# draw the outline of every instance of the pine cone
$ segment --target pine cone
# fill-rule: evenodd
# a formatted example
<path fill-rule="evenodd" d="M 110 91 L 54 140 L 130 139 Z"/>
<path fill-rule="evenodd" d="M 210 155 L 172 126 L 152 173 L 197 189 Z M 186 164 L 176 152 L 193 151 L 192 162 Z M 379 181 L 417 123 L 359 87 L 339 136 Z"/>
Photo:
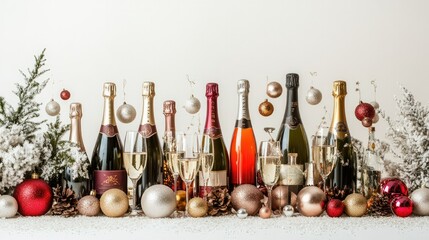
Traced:
<path fill-rule="evenodd" d="M 345 188 L 341 190 L 336 186 L 333 188 L 326 187 L 326 196 L 328 200 L 333 199 L 337 199 L 344 200 L 346 196 L 352 193 L 351 189 Z M 323 191 L 323 183 L 319 183 L 319 189 L 320 187 Z"/>
<path fill-rule="evenodd" d="M 392 215 L 392 212 L 390 208 L 390 204 L 389 197 L 387 196 L 383 196 L 382 194 L 378 193 L 374 193 L 368 201 L 368 209 L 367 214 L 371 216 L 388 216 Z"/>
<path fill-rule="evenodd" d="M 77 199 L 76 199 L 74 191 L 69 188 L 67 188 L 63 189 L 62 187 L 58 185 L 57 187 L 53 189 L 54 191 L 53 204 L 51 212 L 52 212 L 52 215 L 60 215 L 66 217 L 74 216 L 78 213 L 77 206 Z"/>
<path fill-rule="evenodd" d="M 215 216 L 226 215 L 230 213 L 231 207 L 231 197 L 226 187 L 214 187 L 211 192 L 207 195 L 208 208 L 208 214 L 211 216 Z"/>

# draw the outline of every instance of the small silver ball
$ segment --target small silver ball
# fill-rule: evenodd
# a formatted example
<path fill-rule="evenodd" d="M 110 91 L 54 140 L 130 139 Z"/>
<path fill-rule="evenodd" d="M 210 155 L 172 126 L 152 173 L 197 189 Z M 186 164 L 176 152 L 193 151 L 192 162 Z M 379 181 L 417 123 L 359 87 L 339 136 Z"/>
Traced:
<path fill-rule="evenodd" d="M 60 106 L 57 102 L 52 99 L 51 100 L 51 101 L 46 104 L 45 110 L 47 114 L 51 116 L 55 116 L 59 114 L 60 112 L 61 107 Z"/>
<path fill-rule="evenodd" d="M 116 115 L 119 121 L 120 121 L 123 123 L 128 123 L 132 122 L 135 118 L 136 116 L 136 112 L 135 108 L 131 105 L 124 102 L 117 110 L 116 113 Z"/>
<path fill-rule="evenodd" d="M 247 209 L 241 208 L 239 210 L 238 208 L 237 214 L 236 212 L 238 218 L 243 219 L 247 217 L 248 215 L 247 211 L 245 210 Z"/>
<path fill-rule="evenodd" d="M 186 100 L 184 108 L 185 108 L 186 112 L 193 114 L 197 113 L 200 109 L 201 105 L 199 99 L 198 99 L 192 95 L 188 100 Z"/>
<path fill-rule="evenodd" d="M 377 109 L 375 110 L 379 109 L 379 103 L 375 101 L 373 101 L 369 103 L 375 108 L 373 109 Z"/>
<path fill-rule="evenodd" d="M 15 216 L 18 210 L 18 204 L 14 197 L 7 195 L 3 195 L 1 196 L 0 197 L 0 218 L 10 218 Z"/>
<path fill-rule="evenodd" d="M 310 104 L 312 105 L 316 105 L 320 103 L 322 99 L 322 93 L 317 89 L 311 86 L 307 93 L 306 97 L 306 101 Z"/>
<path fill-rule="evenodd" d="M 286 205 L 283 209 L 283 214 L 287 217 L 292 217 L 294 213 L 294 209 L 293 206 L 289 205 Z"/>

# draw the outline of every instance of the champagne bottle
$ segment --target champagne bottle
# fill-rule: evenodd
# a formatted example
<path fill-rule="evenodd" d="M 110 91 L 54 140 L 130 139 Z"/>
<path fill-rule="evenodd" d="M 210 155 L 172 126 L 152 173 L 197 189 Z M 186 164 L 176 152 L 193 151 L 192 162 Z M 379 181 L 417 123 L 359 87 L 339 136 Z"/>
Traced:
<path fill-rule="evenodd" d="M 151 186 L 157 184 L 161 184 L 163 180 L 162 171 L 163 173 L 163 166 L 162 153 L 160 141 L 158 137 L 157 130 L 155 123 L 153 105 L 153 101 L 155 94 L 155 84 L 152 82 L 144 82 L 142 96 L 143 94 L 143 106 L 141 122 L 138 130 L 143 137 L 146 144 L 148 150 L 147 155 L 147 164 L 142 176 L 142 177 L 137 186 L 138 196 L 138 203 L 140 203 L 140 199 L 144 191 Z"/>
<path fill-rule="evenodd" d="M 171 100 L 168 100 L 163 102 L 163 113 L 165 117 L 165 133 L 170 132 L 171 132 L 171 136 L 170 136 L 174 141 L 175 137 L 175 123 L 176 105 L 175 101 Z M 163 184 L 167 186 L 168 186 L 174 190 L 174 179 L 172 174 L 168 166 L 168 161 L 164 153 L 163 156 Z M 178 190 L 182 189 L 182 182 L 180 176 L 178 176 L 177 182 L 176 186 Z M 163 150 L 165 154 L 167 147 L 165 141 L 164 143 Z M 167 138 L 166 134 L 164 137 Z"/>
<path fill-rule="evenodd" d="M 92 188 L 96 190 L 97 196 L 98 198 L 106 191 L 113 188 L 117 188 L 127 193 L 127 175 L 123 163 L 123 147 L 119 135 L 114 113 L 114 99 L 116 95 L 116 85 L 113 83 L 105 83 L 103 91 L 104 103 L 104 107 L 103 118 L 98 137 L 94 149 L 91 161 L 91 173 Z"/>
<path fill-rule="evenodd" d="M 69 141 L 76 144 L 79 147 L 80 151 L 86 155 L 85 147 L 82 138 L 81 129 L 82 107 L 80 103 L 70 103 L 70 112 L 69 116 L 71 121 Z M 73 179 L 70 168 L 66 168 L 64 174 L 64 179 L 63 186 L 70 188 L 75 192 L 77 198 L 80 198 L 88 194 L 89 194 L 89 180 L 81 177 Z"/>
<path fill-rule="evenodd" d="M 290 204 L 294 204 L 297 193 L 304 187 L 304 170 L 305 164 L 309 162 L 309 148 L 307 136 L 300 116 L 298 105 L 298 97 L 299 75 L 294 73 L 290 73 L 286 75 L 287 101 L 284 117 L 279 131 L 277 139 L 280 143 L 283 154 L 282 162 L 280 172 L 279 184 L 288 186 L 288 190 L 290 199 Z M 288 156 L 293 156 L 292 162 L 288 164 Z M 292 155 L 288 155 L 291 153 L 295 153 Z"/>
<path fill-rule="evenodd" d="M 209 146 L 201 146 L 204 148 L 209 148 L 213 150 L 214 156 L 214 161 L 212 170 L 209 175 L 209 180 L 206 188 L 200 185 L 199 190 L 199 194 L 202 198 L 214 188 L 223 187 L 227 187 L 228 183 L 228 153 L 224 143 L 219 121 L 218 116 L 217 102 L 217 98 L 219 95 L 218 84 L 214 83 L 208 83 L 206 86 L 207 108 L 207 112 L 205 125 L 203 139 L 203 144 L 205 138 L 210 138 Z M 203 182 L 202 175 L 203 174 L 199 174 L 199 182 L 202 183 Z"/>
<path fill-rule="evenodd" d="M 334 108 L 332 120 L 328 136 L 328 140 L 332 145 L 336 139 L 337 150 L 340 152 L 341 156 L 332 172 L 329 176 L 327 181 L 327 185 L 335 194 L 337 198 L 344 199 L 349 194 L 356 190 L 356 179 L 357 175 L 355 158 L 351 141 L 351 135 L 350 135 L 346 119 L 345 108 L 345 97 L 347 93 L 346 82 L 344 81 L 335 81 L 333 85 Z"/>
<path fill-rule="evenodd" d="M 229 171 L 230 169 L 229 187 L 231 190 L 235 187 L 242 184 L 250 184 L 255 185 L 256 177 L 257 150 L 255 138 L 251 123 L 248 105 L 248 97 L 250 84 L 248 80 L 239 80 L 237 84 L 238 92 L 238 113 L 232 138 L 230 150 L 230 158 Z"/>

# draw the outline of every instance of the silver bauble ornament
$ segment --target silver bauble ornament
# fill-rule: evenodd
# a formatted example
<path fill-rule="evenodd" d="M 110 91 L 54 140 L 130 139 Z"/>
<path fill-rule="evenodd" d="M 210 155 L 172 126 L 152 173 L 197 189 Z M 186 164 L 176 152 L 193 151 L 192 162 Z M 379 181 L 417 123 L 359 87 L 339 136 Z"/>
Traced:
<path fill-rule="evenodd" d="M 373 118 L 372 121 L 373 124 L 377 123 L 379 120 L 379 115 L 380 114 L 376 113 Z"/>
<path fill-rule="evenodd" d="M 125 102 L 117 109 L 116 114 L 116 115 L 119 121 L 123 123 L 128 123 L 132 122 L 135 118 L 136 116 L 136 112 L 135 108 L 131 105 Z"/>
<path fill-rule="evenodd" d="M 247 217 L 248 215 L 247 211 L 245 210 L 247 209 L 241 208 L 239 209 L 238 209 L 236 214 L 238 218 L 243 219 Z"/>
<path fill-rule="evenodd" d="M 412 192 L 411 196 L 410 194 L 410 199 L 414 202 L 413 208 L 413 212 L 415 215 L 424 216 L 429 216 L 429 189 L 427 188 L 421 188 Z"/>
<path fill-rule="evenodd" d="M 150 187 L 143 193 L 141 200 L 142 209 L 146 216 L 153 218 L 161 218 L 170 216 L 176 208 L 176 196 L 171 188 L 161 184 L 157 184 Z"/>
<path fill-rule="evenodd" d="M 290 217 L 293 216 L 294 212 L 294 210 L 293 206 L 289 205 L 286 205 L 283 209 L 283 213 L 286 217 Z"/>
<path fill-rule="evenodd" d="M 307 93 L 306 97 L 306 101 L 310 104 L 312 105 L 316 105 L 320 103 L 322 99 L 322 93 L 317 89 L 311 86 Z"/>
<path fill-rule="evenodd" d="M 282 93 L 282 87 L 280 83 L 276 82 L 271 82 L 267 84 L 266 94 L 270 97 L 272 98 L 276 98 L 280 96 Z"/>
<path fill-rule="evenodd" d="M 192 95 L 191 96 L 188 100 L 186 100 L 184 108 L 185 108 L 186 112 L 193 114 L 197 113 L 200 109 L 201 105 L 199 99 L 198 99 Z"/>
<path fill-rule="evenodd" d="M 318 216 L 322 214 L 324 210 L 326 198 L 325 193 L 320 188 L 313 186 L 309 186 L 304 188 L 298 193 L 297 200 L 297 208 L 300 213 L 305 216 L 308 216 L 313 217 Z"/>
<path fill-rule="evenodd" d="M 51 101 L 46 104 L 45 110 L 47 114 L 51 116 L 55 116 L 59 114 L 61 109 L 60 105 L 55 101 L 52 98 Z"/>
<path fill-rule="evenodd" d="M 377 109 L 375 110 L 379 109 L 379 103 L 375 101 L 373 101 L 369 103 L 375 108 L 373 109 Z"/>
<path fill-rule="evenodd" d="M 7 195 L 4 195 L 0 196 L 0 218 L 10 218 L 15 216 L 18 210 L 18 204 L 15 198 L 11 196 Z"/>

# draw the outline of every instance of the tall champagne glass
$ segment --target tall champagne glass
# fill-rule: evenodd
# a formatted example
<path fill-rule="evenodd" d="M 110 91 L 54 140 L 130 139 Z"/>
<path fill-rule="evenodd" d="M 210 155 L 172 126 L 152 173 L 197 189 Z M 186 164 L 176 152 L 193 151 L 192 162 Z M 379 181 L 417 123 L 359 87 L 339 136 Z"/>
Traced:
<path fill-rule="evenodd" d="M 268 192 L 268 208 L 271 209 L 271 194 L 273 186 L 277 183 L 279 177 L 282 154 L 281 152 L 280 143 L 277 141 L 269 140 L 271 141 L 261 141 L 259 149 L 259 160 L 261 176 L 263 181 L 267 188 Z"/>

